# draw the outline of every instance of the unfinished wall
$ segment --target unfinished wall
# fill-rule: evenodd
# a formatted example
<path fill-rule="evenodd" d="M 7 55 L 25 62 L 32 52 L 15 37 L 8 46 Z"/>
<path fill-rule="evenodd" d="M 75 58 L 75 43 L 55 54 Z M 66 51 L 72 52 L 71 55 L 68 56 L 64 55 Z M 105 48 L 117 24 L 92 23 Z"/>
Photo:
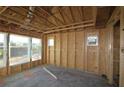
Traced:
<path fill-rule="evenodd" d="M 109 65 L 108 67 L 110 61 L 108 60 L 110 59 L 109 55 L 110 49 L 109 51 L 110 37 L 111 34 L 110 34 L 108 29 L 106 28 L 102 29 L 78 29 L 66 31 L 56 33 L 48 34 L 46 35 L 47 39 L 46 42 L 48 42 L 48 39 L 52 37 L 55 41 L 55 43 L 54 47 L 48 46 L 47 47 L 47 55 L 46 53 L 47 58 L 46 63 L 63 67 L 70 68 L 78 69 L 79 70 L 89 72 L 100 75 L 104 75 L 103 74 L 108 76 L 109 69 Z M 94 35 L 98 36 L 98 46 L 87 46 L 87 37 L 93 35 L 94 37 Z M 52 52 L 51 48 L 53 48 L 54 52 Z M 51 59 L 52 56 L 52 61 Z M 53 53 L 50 53 L 51 52 Z"/>
<path fill-rule="evenodd" d="M 121 11 L 120 22 L 120 82 L 119 86 L 124 87 L 124 7 L 121 7 Z"/>

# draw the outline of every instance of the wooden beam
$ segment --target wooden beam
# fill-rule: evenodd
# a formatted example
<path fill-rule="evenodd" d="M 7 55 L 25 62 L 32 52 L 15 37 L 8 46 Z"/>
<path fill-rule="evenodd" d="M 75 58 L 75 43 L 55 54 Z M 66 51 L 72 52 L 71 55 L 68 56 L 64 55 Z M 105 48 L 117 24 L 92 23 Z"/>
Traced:
<path fill-rule="evenodd" d="M 47 33 L 60 32 L 61 31 L 74 29 L 81 28 L 93 27 L 94 25 L 94 23 L 89 23 L 91 24 L 86 24 L 82 25 L 69 27 L 63 28 L 52 30 L 50 30 L 43 33 Z"/>
<path fill-rule="evenodd" d="M 60 10 L 64 17 L 65 16 L 66 17 L 65 20 L 68 19 L 68 21 L 72 22 L 72 21 L 68 16 L 68 14 L 64 12 L 64 9 L 60 8 Z M 68 6 L 67 8 L 69 8 Z"/>
<path fill-rule="evenodd" d="M 59 11 L 60 14 L 64 22 L 65 25 L 66 23 L 65 19 L 61 11 L 60 7 L 58 7 Z"/>
<path fill-rule="evenodd" d="M 84 7 L 81 7 L 82 13 L 82 20 L 86 20 L 85 19 L 84 16 L 85 18 L 84 13 Z"/>
<path fill-rule="evenodd" d="M 57 25 L 51 22 L 47 19 L 45 19 L 47 18 L 41 15 L 42 16 L 40 16 L 34 13 L 34 12 L 23 7 L 21 7 L 22 9 L 26 11 L 30 11 L 32 14 L 36 16 L 40 19 L 42 18 L 51 24 L 51 25 L 56 26 L 57 26 Z"/>
<path fill-rule="evenodd" d="M 10 10 L 24 17 L 25 19 L 26 17 L 27 16 L 15 10 L 10 7 L 9 8 Z M 49 26 L 46 24 L 41 23 L 41 21 L 34 21 L 36 22 L 47 27 Z M 24 20 L 24 22 L 25 22 L 25 21 Z"/>
<path fill-rule="evenodd" d="M 78 25 L 86 24 L 90 23 L 94 23 L 93 20 L 89 20 L 85 21 L 76 23 L 74 23 L 67 25 L 60 26 L 51 28 L 45 29 L 46 31 L 49 30 L 57 29 L 67 27 Z"/>
<path fill-rule="evenodd" d="M 83 15 L 82 10 L 82 6 L 79 6 L 78 8 L 80 16 L 81 16 L 81 20 L 83 21 Z"/>
<path fill-rule="evenodd" d="M 6 9 L 7 11 L 8 6 L 7 6 L 3 7 L 3 8 L 0 12 L 1 15 Z"/>
<path fill-rule="evenodd" d="M 37 9 L 40 16 L 43 17 L 57 26 L 59 25 L 57 20 L 56 20 L 52 17 L 53 18 L 51 19 L 55 21 L 53 22 L 48 18 L 52 16 L 48 14 L 47 13 L 40 9 Z M 54 24 L 54 22 L 55 22 L 55 23 Z"/>
<path fill-rule="evenodd" d="M 64 24 L 62 21 L 52 14 L 43 9 L 44 8 L 39 7 L 39 9 L 40 9 L 44 12 L 50 16 L 51 16 L 56 20 L 57 20 L 63 24 Z"/>
<path fill-rule="evenodd" d="M 114 25 L 120 18 L 120 7 L 118 7 L 120 6 L 116 7 L 111 16 L 106 25 Z"/>
<path fill-rule="evenodd" d="M 69 7 L 69 8 L 71 15 L 73 24 L 75 21 L 72 11 L 71 7 Z"/>
<path fill-rule="evenodd" d="M 33 27 L 29 25 L 25 26 L 23 23 L 18 21 L 5 16 L 6 15 L 0 15 L 0 19 L 8 22 L 11 23 L 18 25 L 19 25 L 24 28 L 27 29 L 29 29 L 38 31 L 42 32 L 43 31 L 35 27 Z"/>

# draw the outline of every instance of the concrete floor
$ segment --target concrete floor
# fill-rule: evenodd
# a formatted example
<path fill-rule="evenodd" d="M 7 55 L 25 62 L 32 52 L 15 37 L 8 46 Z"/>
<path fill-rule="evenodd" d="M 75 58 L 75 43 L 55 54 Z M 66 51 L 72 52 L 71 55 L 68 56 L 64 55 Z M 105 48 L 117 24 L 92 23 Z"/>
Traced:
<path fill-rule="evenodd" d="M 48 65 L 50 66 L 45 66 L 48 70 L 52 72 L 55 76 L 57 76 L 58 79 L 57 80 L 44 70 L 43 67 L 39 67 L 31 69 L 15 75 L 10 76 L 0 81 L 0 86 L 3 87 L 108 87 L 109 85 L 105 79 L 99 76 L 91 74 L 84 72 L 79 71 L 70 69 L 66 69 L 60 68 L 54 66 Z"/>

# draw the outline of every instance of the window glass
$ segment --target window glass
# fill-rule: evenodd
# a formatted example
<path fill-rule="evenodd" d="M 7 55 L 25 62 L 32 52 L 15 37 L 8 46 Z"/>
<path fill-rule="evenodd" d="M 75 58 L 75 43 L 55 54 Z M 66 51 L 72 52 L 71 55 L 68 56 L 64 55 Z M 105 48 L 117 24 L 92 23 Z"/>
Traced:
<path fill-rule="evenodd" d="M 6 65 L 6 46 L 7 48 L 6 43 L 6 34 L 2 33 L 0 33 L 0 68 L 3 67 L 7 66 Z"/>
<path fill-rule="evenodd" d="M 22 64 L 23 63 L 30 62 L 30 38 L 25 36 L 15 35 L 11 34 L 10 36 L 9 49 L 9 61 L 10 65 Z"/>
<path fill-rule="evenodd" d="M 32 61 L 33 61 L 41 59 L 41 39 L 33 38 L 32 39 Z"/>
<path fill-rule="evenodd" d="M 98 44 L 98 36 L 88 36 L 87 41 L 87 45 L 90 46 L 97 46 Z"/>
<path fill-rule="evenodd" d="M 54 46 L 54 39 L 48 39 L 48 46 Z"/>

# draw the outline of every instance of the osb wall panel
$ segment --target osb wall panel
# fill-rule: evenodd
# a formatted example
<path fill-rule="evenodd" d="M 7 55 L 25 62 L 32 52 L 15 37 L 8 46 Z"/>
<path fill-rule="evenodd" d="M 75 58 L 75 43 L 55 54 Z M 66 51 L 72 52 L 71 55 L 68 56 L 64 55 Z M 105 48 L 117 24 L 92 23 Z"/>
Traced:
<path fill-rule="evenodd" d="M 0 77 L 2 77 L 6 76 L 7 72 L 7 68 L 1 68 L 0 71 Z"/>
<path fill-rule="evenodd" d="M 113 27 L 107 27 L 107 32 L 106 30 L 107 35 L 106 33 L 107 38 L 106 36 L 107 40 L 106 39 L 107 45 L 106 43 L 107 54 L 106 52 L 107 59 L 106 64 L 107 62 L 106 66 L 106 70 L 107 68 L 106 73 L 106 74 L 108 78 L 110 84 L 112 84 L 113 80 Z"/>
<path fill-rule="evenodd" d="M 124 87 L 124 7 L 121 7 L 121 11 L 120 22 L 120 82 L 119 86 L 120 86 Z"/>
<path fill-rule="evenodd" d="M 107 71 L 106 64 L 107 66 L 107 47 L 104 46 L 107 46 L 107 40 L 108 42 L 107 34 L 107 30 L 105 29 L 101 29 L 99 33 L 99 38 L 100 36 L 99 43 L 99 61 L 100 59 L 99 66 L 99 73 L 102 74 L 106 75 Z"/>
<path fill-rule="evenodd" d="M 67 59 L 68 63 L 68 67 L 71 68 L 75 68 L 75 32 L 71 31 L 69 32 L 68 33 L 68 47 L 67 52 L 68 50 L 68 56 L 67 54 L 68 58 L 67 57 L 68 61 Z"/>
<path fill-rule="evenodd" d="M 47 38 L 50 38 L 51 36 L 55 39 L 55 43 L 54 48 L 55 54 L 54 52 L 50 53 L 52 51 L 47 45 L 47 51 L 46 49 L 47 55 L 47 63 L 54 64 L 54 65 L 58 64 L 62 67 L 73 68 L 78 69 L 84 71 L 90 72 L 92 73 L 101 75 L 104 74 L 108 76 L 108 73 L 110 69 L 108 65 L 110 65 L 109 60 L 110 62 L 110 57 L 108 53 L 110 52 L 109 47 L 110 46 L 108 41 L 110 41 L 109 38 L 109 30 L 107 29 L 76 29 L 74 30 L 64 31 L 60 33 L 60 32 L 58 33 L 46 34 Z M 87 46 L 87 37 L 90 35 L 97 35 L 99 39 L 98 42 L 99 43 L 98 46 Z M 54 62 L 50 59 L 55 59 L 53 58 L 57 58 Z M 48 42 L 47 40 L 46 42 Z M 59 50 L 61 51 L 58 51 Z M 50 56 L 52 57 L 49 57 Z M 56 57 L 57 56 L 59 57 Z"/>
<path fill-rule="evenodd" d="M 55 47 L 55 62 L 57 63 L 54 63 L 58 66 L 60 66 L 60 55 L 61 57 L 60 52 L 61 50 L 60 49 L 61 45 L 60 47 L 61 41 L 60 43 L 61 35 L 60 33 L 56 33 L 55 36 L 55 44 L 56 42 Z"/>
<path fill-rule="evenodd" d="M 68 33 L 64 32 L 62 33 L 61 34 L 61 66 L 63 67 L 67 67 L 67 46 L 68 42 L 67 44 L 68 39 L 67 36 L 68 38 Z"/>
<path fill-rule="evenodd" d="M 75 48 L 76 46 L 76 68 L 80 70 L 85 70 L 85 62 L 84 57 L 85 59 L 85 53 L 84 55 L 85 51 L 85 41 L 84 43 L 85 39 L 84 35 L 85 37 L 84 31 L 80 31 L 76 32 L 76 37 L 75 35 L 76 41 L 75 45 L 76 44 Z"/>
<path fill-rule="evenodd" d="M 6 68 L 1 68 L 0 71 L 0 77 L 3 77 L 9 75 L 18 73 L 29 69 L 35 67 L 42 65 L 42 64 L 41 60 L 36 60 L 38 61 L 35 61 L 27 63 L 16 65 L 8 67 L 8 71 L 6 66 Z"/>
<path fill-rule="evenodd" d="M 21 67 L 21 71 L 23 71 L 31 68 L 29 67 L 31 66 L 30 63 L 24 63 L 26 64 L 22 64 Z"/>
<path fill-rule="evenodd" d="M 21 72 L 21 65 L 17 65 L 9 67 L 9 74 L 14 74 L 20 72 Z"/>
<path fill-rule="evenodd" d="M 32 61 L 30 65 L 32 66 L 30 67 L 36 67 L 40 65 L 42 65 L 41 60 L 35 60 L 37 61 Z"/>

